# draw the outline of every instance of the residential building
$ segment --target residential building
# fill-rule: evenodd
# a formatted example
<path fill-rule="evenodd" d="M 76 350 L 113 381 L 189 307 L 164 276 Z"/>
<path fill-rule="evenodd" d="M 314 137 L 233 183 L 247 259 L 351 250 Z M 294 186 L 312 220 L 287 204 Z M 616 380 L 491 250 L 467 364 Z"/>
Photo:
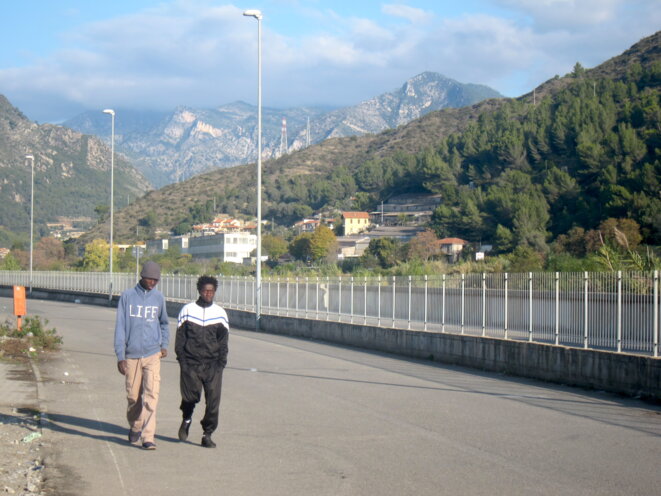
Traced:
<path fill-rule="evenodd" d="M 464 246 L 468 244 L 468 242 L 459 238 L 444 238 L 438 241 L 441 247 L 441 252 L 447 257 L 449 262 L 452 263 L 456 262 L 464 248 Z"/>
<path fill-rule="evenodd" d="M 359 233 L 367 230 L 370 225 L 370 217 L 368 212 L 342 212 L 343 226 L 343 232 L 345 236 Z"/>
<path fill-rule="evenodd" d="M 256 235 L 243 231 L 236 232 L 220 233 L 204 236 L 194 236 L 189 238 L 188 243 L 188 253 L 195 258 L 217 258 L 224 262 L 243 263 L 244 258 L 250 257 L 251 252 L 256 249 L 257 244 L 256 239 Z"/>

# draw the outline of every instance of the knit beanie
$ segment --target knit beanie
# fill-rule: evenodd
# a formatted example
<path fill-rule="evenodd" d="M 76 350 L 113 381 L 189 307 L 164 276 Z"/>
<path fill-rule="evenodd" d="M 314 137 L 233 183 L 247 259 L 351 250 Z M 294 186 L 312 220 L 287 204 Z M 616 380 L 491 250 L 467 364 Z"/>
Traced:
<path fill-rule="evenodd" d="M 160 280 L 161 271 L 160 266 L 156 263 L 152 261 L 148 261 L 143 264 L 142 270 L 140 274 L 142 278 Z"/>

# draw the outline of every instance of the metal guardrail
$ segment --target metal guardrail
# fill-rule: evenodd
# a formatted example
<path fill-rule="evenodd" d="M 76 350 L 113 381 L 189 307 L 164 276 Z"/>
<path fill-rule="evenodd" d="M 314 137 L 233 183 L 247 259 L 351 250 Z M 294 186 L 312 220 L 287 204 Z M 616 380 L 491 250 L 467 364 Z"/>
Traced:
<path fill-rule="evenodd" d="M 262 313 L 320 320 L 332 320 L 360 324 L 445 333 L 454 333 L 647 355 L 659 357 L 659 272 L 577 273 L 469 274 L 359 278 L 350 277 L 262 278 Z M 32 282 L 27 271 L 0 271 L 0 284 L 104 294 L 116 294 L 135 285 L 135 274 L 114 273 L 111 287 L 109 273 L 73 272 L 33 272 Z M 255 279 L 250 277 L 229 277 L 220 275 L 217 302 L 227 308 L 255 311 Z M 158 286 L 168 300 L 191 301 L 197 299 L 196 276 L 164 274 Z"/>

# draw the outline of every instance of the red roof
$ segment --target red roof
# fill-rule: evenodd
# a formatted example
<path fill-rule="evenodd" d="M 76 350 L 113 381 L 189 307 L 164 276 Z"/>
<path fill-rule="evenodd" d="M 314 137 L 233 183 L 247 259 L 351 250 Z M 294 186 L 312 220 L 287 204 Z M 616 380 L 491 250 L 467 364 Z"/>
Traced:
<path fill-rule="evenodd" d="M 350 218 L 360 218 L 369 219 L 369 213 L 367 212 L 363 212 L 352 211 L 348 212 L 343 212 L 342 215 L 345 219 Z"/>
<path fill-rule="evenodd" d="M 444 238 L 438 241 L 442 245 L 446 245 L 451 244 L 456 245 L 454 244 L 464 245 L 468 242 L 459 238 Z"/>

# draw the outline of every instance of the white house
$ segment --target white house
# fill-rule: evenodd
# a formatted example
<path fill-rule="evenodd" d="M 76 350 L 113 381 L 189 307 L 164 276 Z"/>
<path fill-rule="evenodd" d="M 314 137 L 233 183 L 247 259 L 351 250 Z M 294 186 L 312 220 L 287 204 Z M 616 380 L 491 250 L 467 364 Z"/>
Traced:
<path fill-rule="evenodd" d="M 256 235 L 241 231 L 239 232 L 233 232 L 219 233 L 212 235 L 190 237 L 188 241 L 188 253 L 195 258 L 218 258 L 224 262 L 243 263 L 244 258 L 249 257 L 251 252 L 256 249 L 257 244 L 256 239 Z"/>

